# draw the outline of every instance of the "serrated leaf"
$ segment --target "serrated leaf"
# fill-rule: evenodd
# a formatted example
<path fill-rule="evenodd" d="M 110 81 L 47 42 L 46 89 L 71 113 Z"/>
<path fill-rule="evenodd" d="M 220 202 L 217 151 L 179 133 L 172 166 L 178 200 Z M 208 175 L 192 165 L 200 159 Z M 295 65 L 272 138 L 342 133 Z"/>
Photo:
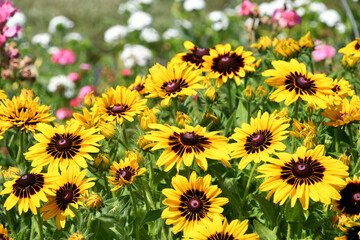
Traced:
<path fill-rule="evenodd" d="M 265 240 L 276 240 L 277 238 L 276 234 L 272 231 L 259 222 L 260 221 L 254 220 L 253 222 L 255 229 L 256 233 L 259 235 L 260 239 Z"/>
<path fill-rule="evenodd" d="M 160 218 L 161 217 L 162 209 L 155 209 L 157 210 L 152 210 L 148 211 L 141 222 L 141 225 L 148 222 L 154 221 Z"/>
<path fill-rule="evenodd" d="M 250 196 L 258 202 L 263 213 L 266 219 L 268 219 L 270 223 L 275 223 L 278 213 L 278 206 L 263 197 L 264 196 L 259 195 L 255 195 L 251 194 Z"/>
<path fill-rule="evenodd" d="M 289 222 L 303 222 L 305 218 L 304 214 L 303 209 L 299 201 L 296 201 L 296 203 L 294 207 L 292 209 L 290 202 L 290 200 L 286 205 L 285 211 L 286 221 Z"/>

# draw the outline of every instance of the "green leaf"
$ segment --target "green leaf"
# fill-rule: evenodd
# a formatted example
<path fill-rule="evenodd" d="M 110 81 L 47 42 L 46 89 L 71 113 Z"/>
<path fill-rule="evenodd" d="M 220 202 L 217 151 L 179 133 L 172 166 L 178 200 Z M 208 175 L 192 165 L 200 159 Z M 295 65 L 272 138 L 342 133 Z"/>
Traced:
<path fill-rule="evenodd" d="M 241 126 L 242 123 L 247 123 L 247 118 L 248 112 L 246 108 L 242 102 L 243 101 L 239 101 L 238 106 L 236 112 L 236 122 L 238 126 Z"/>
<path fill-rule="evenodd" d="M 285 211 L 286 221 L 289 222 L 303 222 L 305 218 L 304 214 L 303 209 L 299 201 L 296 201 L 296 203 L 294 207 L 292 209 L 291 204 L 289 200 L 288 203 L 286 205 Z"/>
<path fill-rule="evenodd" d="M 260 195 L 256 195 L 250 194 L 250 196 L 258 202 L 263 213 L 265 218 L 268 219 L 271 224 L 275 224 L 276 223 L 276 219 L 279 213 L 279 207 L 270 201 L 266 199 L 262 196 Z"/>
<path fill-rule="evenodd" d="M 90 232 L 94 234 L 93 237 L 93 239 L 112 239 L 117 238 L 116 235 L 112 229 L 114 227 L 114 223 L 116 220 L 117 219 L 106 217 L 98 217 L 100 218 L 96 218 L 91 222 L 90 227 Z"/>
<path fill-rule="evenodd" d="M 149 222 L 154 221 L 160 218 L 161 216 L 161 212 L 162 214 L 163 209 L 157 209 L 155 210 L 151 210 L 147 212 L 140 224 L 142 225 L 143 224 Z"/>
<path fill-rule="evenodd" d="M 272 231 L 259 222 L 260 221 L 254 220 L 253 222 L 255 229 L 256 233 L 259 235 L 260 239 L 265 240 L 276 240 L 277 238 L 276 234 Z"/>
<path fill-rule="evenodd" d="M 231 130 L 232 132 L 232 130 L 234 123 L 236 115 L 236 112 L 233 112 L 227 120 L 225 126 L 225 135 L 226 137 Z"/>

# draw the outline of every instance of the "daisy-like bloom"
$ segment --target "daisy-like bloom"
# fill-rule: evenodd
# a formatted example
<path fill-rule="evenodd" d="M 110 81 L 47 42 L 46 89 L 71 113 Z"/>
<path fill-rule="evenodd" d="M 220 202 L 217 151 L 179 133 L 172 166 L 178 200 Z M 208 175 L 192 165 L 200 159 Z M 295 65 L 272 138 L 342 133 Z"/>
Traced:
<path fill-rule="evenodd" d="M 189 181 L 185 176 L 177 175 L 172 178 L 172 185 L 175 189 L 166 188 L 161 191 L 167 198 L 161 202 L 168 207 L 162 212 L 161 218 L 167 219 L 165 224 L 169 225 L 174 224 L 172 231 L 175 234 L 184 229 L 184 233 L 195 230 L 198 225 L 203 225 L 206 220 L 212 221 L 218 214 L 222 218 L 221 214 L 223 210 L 222 206 L 228 203 L 229 199 L 222 197 L 218 197 L 222 191 L 216 185 L 210 186 L 211 180 L 211 176 L 207 175 L 204 177 L 197 177 L 195 172 L 192 172 Z"/>
<path fill-rule="evenodd" d="M 9 237 L 7 228 L 3 228 L 5 227 L 1 224 L 0 225 L 0 239 L 7 240 L 14 240 L 14 239 Z"/>
<path fill-rule="evenodd" d="M 63 172 L 56 182 L 56 187 L 53 191 L 55 196 L 49 196 L 49 201 L 42 207 L 40 211 L 44 213 L 43 217 L 46 221 L 56 216 L 56 225 L 59 230 L 65 227 L 66 219 L 67 216 L 75 217 L 75 215 L 71 209 L 70 210 L 70 205 L 75 208 L 84 205 L 83 201 L 85 200 L 84 195 L 87 195 L 88 189 L 95 185 L 94 178 L 85 178 L 87 170 L 82 170 L 80 173 L 79 168 L 70 168 Z"/>
<path fill-rule="evenodd" d="M 140 95 L 144 95 L 150 92 L 145 88 L 145 83 L 147 80 L 146 76 L 141 77 L 140 75 L 137 75 L 135 79 L 135 82 L 131 84 L 128 88 L 129 89 L 132 91 L 137 91 Z"/>
<path fill-rule="evenodd" d="M 115 122 L 121 125 L 124 120 L 131 122 L 134 120 L 134 116 L 144 110 L 146 106 L 147 99 L 141 99 L 138 91 L 132 91 L 122 86 L 117 86 L 116 89 L 112 88 L 108 89 L 105 94 L 102 94 L 102 97 L 97 97 L 96 104 L 98 105 L 100 114 L 106 121 L 111 122 Z"/>
<path fill-rule="evenodd" d="M 182 161 L 187 166 L 191 166 L 195 157 L 197 163 L 205 172 L 208 167 L 207 159 L 221 160 L 226 166 L 231 167 L 231 164 L 227 161 L 230 159 L 227 153 L 228 145 L 228 140 L 226 137 L 218 135 L 219 131 L 206 132 L 206 127 L 202 127 L 198 125 L 194 127 L 185 124 L 185 128 L 181 129 L 173 126 L 157 124 L 154 124 L 149 127 L 156 130 L 150 131 L 148 135 L 145 135 L 145 139 L 156 142 L 155 146 L 153 146 L 152 150 L 156 150 L 166 148 L 159 158 L 156 164 L 160 167 L 165 165 L 164 171 L 169 171 L 176 164 L 177 171 L 179 172 Z"/>
<path fill-rule="evenodd" d="M 85 129 L 81 126 L 77 124 L 73 124 L 65 126 L 61 125 L 55 127 L 45 124 L 39 124 L 38 130 L 41 132 L 33 136 L 37 140 L 36 144 L 29 148 L 28 152 L 24 154 L 26 159 L 32 161 L 32 167 L 41 166 L 45 166 L 49 164 L 48 172 L 58 172 L 59 166 L 62 172 L 67 168 L 80 168 L 78 167 L 86 168 L 88 165 L 85 159 L 93 160 L 93 157 L 89 154 L 98 152 L 100 146 L 97 142 L 103 139 L 103 135 L 96 134 L 99 130 L 95 128 Z"/>
<path fill-rule="evenodd" d="M 291 206 L 293 208 L 298 198 L 304 210 L 308 209 L 310 197 L 314 201 L 319 201 L 325 204 L 330 204 L 332 199 L 338 200 L 341 197 L 338 191 L 344 187 L 346 183 L 343 179 L 348 177 L 348 167 L 340 161 L 324 155 L 324 145 L 319 145 L 313 150 L 308 150 L 304 147 L 298 147 L 296 154 L 282 153 L 276 153 L 278 159 L 270 159 L 271 164 L 262 165 L 256 170 L 263 174 L 257 177 L 269 177 L 258 187 L 262 191 L 270 191 L 266 198 L 270 198 L 274 193 L 274 203 L 284 204 L 289 196 L 291 199 Z"/>
<path fill-rule="evenodd" d="M 242 158 L 239 164 L 238 168 L 243 169 L 252 161 L 258 163 L 261 161 L 268 161 L 270 158 L 270 154 L 274 154 L 276 150 L 281 151 L 285 150 L 286 146 L 281 142 L 288 137 L 288 131 L 285 130 L 290 126 L 283 118 L 277 119 L 275 115 L 270 115 L 266 111 L 262 116 L 260 111 L 259 111 L 256 119 L 251 118 L 250 125 L 246 123 L 242 124 L 241 128 L 235 128 L 234 133 L 231 137 L 237 142 L 230 144 L 231 154 L 231 158 Z"/>
<path fill-rule="evenodd" d="M 234 79 L 237 85 L 239 86 L 241 82 L 240 78 L 245 77 L 247 71 L 255 71 L 254 67 L 250 65 L 257 59 L 251 55 L 254 54 L 250 51 L 244 51 L 242 45 L 233 51 L 231 51 L 231 44 L 224 44 L 226 45 L 219 44 L 210 50 L 210 56 L 204 56 L 203 71 L 208 72 L 206 77 L 209 79 L 214 78 L 216 79 L 217 87 L 219 87 L 229 79 Z"/>
<path fill-rule="evenodd" d="M 304 146 L 309 149 L 313 149 L 316 145 L 317 135 L 317 129 L 312 120 L 308 119 L 309 123 L 303 122 L 305 123 L 301 123 L 297 120 L 293 118 L 294 123 L 292 125 L 294 130 L 289 133 L 290 135 L 295 137 L 300 138 L 300 137 L 304 139 Z"/>
<path fill-rule="evenodd" d="M 352 181 L 350 178 L 346 178 L 347 184 L 340 192 L 341 198 L 332 202 L 336 206 L 332 209 L 335 211 L 339 210 L 340 211 L 347 216 L 352 217 L 356 219 L 360 218 L 360 180 L 355 174 Z"/>
<path fill-rule="evenodd" d="M 317 74 L 313 75 L 311 72 L 307 72 L 305 64 L 301 63 L 294 59 L 291 59 L 290 62 L 282 61 L 271 61 L 275 69 L 270 69 L 263 72 L 262 75 L 269 78 L 265 80 L 265 83 L 278 89 L 270 95 L 270 100 L 273 101 L 280 102 L 285 100 L 285 104 L 289 105 L 294 102 L 300 97 L 304 101 L 315 103 L 322 108 L 326 108 L 328 100 L 327 95 L 332 94 L 332 79 L 323 74 Z"/>
<path fill-rule="evenodd" d="M 179 65 L 174 63 L 169 62 L 166 68 L 158 64 L 152 67 L 149 71 L 150 71 L 149 80 L 145 83 L 145 87 L 149 90 L 150 94 L 145 97 L 150 98 L 159 97 L 164 98 L 164 104 L 167 105 L 171 101 L 169 99 L 184 96 L 190 96 L 198 94 L 195 89 L 202 89 L 205 87 L 199 83 L 205 78 L 199 75 L 203 72 L 199 69 L 194 69 L 188 66 L 186 62 Z"/>
<path fill-rule="evenodd" d="M 341 104 L 343 99 L 347 96 L 353 96 L 354 94 L 354 90 L 353 90 L 351 85 L 348 81 L 343 78 L 339 79 L 341 80 L 335 79 L 333 82 L 333 86 L 331 89 L 333 92 L 333 94 L 328 95 L 329 99 L 329 103 L 332 103 L 336 105 L 340 105 Z"/>
<path fill-rule="evenodd" d="M 251 47 L 255 47 L 260 51 L 265 51 L 272 46 L 272 42 L 270 38 L 267 36 L 263 36 L 261 37 L 260 37 L 257 43 L 253 43 L 251 46 Z"/>
<path fill-rule="evenodd" d="M 343 229 L 346 233 L 346 235 L 334 238 L 334 240 L 353 240 L 360 239 L 360 226 L 355 226 L 349 229 Z"/>
<path fill-rule="evenodd" d="M 360 56 L 360 38 L 356 38 L 355 40 L 348 44 L 343 48 L 339 49 L 338 53 L 344 53 L 346 55 L 352 55 L 356 58 Z"/>
<path fill-rule="evenodd" d="M 354 95 L 350 101 L 346 98 L 343 99 L 341 104 L 337 106 L 330 106 L 324 110 L 321 114 L 323 116 L 330 119 L 332 121 L 328 122 L 323 122 L 324 125 L 329 126 L 337 127 L 349 124 L 353 122 L 355 122 L 360 121 L 360 100 L 358 96 Z"/>
<path fill-rule="evenodd" d="M 312 48 L 314 47 L 314 43 L 310 33 L 309 31 L 308 33 L 300 38 L 299 43 L 300 47 L 303 48 Z"/>
<path fill-rule="evenodd" d="M 0 103 L 0 125 L 6 124 L 9 127 L 17 127 L 27 132 L 30 131 L 34 133 L 36 128 L 39 123 L 47 123 L 54 120 L 56 117 L 51 117 L 50 108 L 49 106 L 41 105 L 39 102 L 39 97 L 34 98 L 21 95 L 10 99 L 3 99 Z"/>
<path fill-rule="evenodd" d="M 360 57 L 360 55 L 356 57 L 353 56 L 355 55 L 344 55 L 342 59 L 342 65 L 346 68 L 350 68 L 354 67 L 354 66 L 357 62 Z"/>
<path fill-rule="evenodd" d="M 150 109 L 147 107 L 146 107 L 143 112 L 138 115 L 138 119 L 140 124 L 140 128 L 144 131 L 146 131 L 150 130 L 149 125 L 154 123 L 158 123 L 158 121 L 155 115 L 161 111 L 157 108 L 154 108 Z"/>
<path fill-rule="evenodd" d="M 248 228 L 248 221 L 247 219 L 241 222 L 241 223 L 237 220 L 232 220 L 229 225 L 226 218 L 222 219 L 220 215 L 216 215 L 212 221 L 208 220 L 204 220 L 204 225 L 200 225 L 193 230 L 185 233 L 182 239 L 185 240 L 231 240 L 229 239 L 236 240 L 254 240 L 259 239 L 259 235 L 254 233 L 250 234 L 245 234 Z"/>
<path fill-rule="evenodd" d="M 192 119 L 186 114 L 182 112 L 177 111 L 176 116 L 176 124 L 180 127 L 184 128 L 185 126 L 185 124 L 190 124 L 192 121 Z"/>
<path fill-rule="evenodd" d="M 136 158 L 127 158 L 126 156 L 125 160 L 120 159 L 120 163 L 118 163 L 114 161 L 110 171 L 111 177 L 108 177 L 110 183 L 117 186 L 111 189 L 111 191 L 115 191 L 119 189 L 125 184 L 131 184 L 134 182 L 135 178 L 144 173 L 147 170 L 144 168 L 139 168 L 138 169 L 139 165 Z"/>
<path fill-rule="evenodd" d="M 301 48 L 298 42 L 291 38 L 287 39 L 284 39 L 278 43 L 277 44 L 274 50 L 275 53 L 284 57 L 289 58 L 293 57 L 294 56 L 298 53 L 300 52 Z"/>
<path fill-rule="evenodd" d="M 177 63 L 181 63 L 185 62 L 196 69 L 201 69 L 203 65 L 204 59 L 203 61 L 203 56 L 208 55 L 211 48 L 200 48 L 196 46 L 196 45 L 189 41 L 185 41 L 184 43 L 184 47 L 189 51 L 191 51 L 191 53 L 182 53 L 176 54 L 174 58 L 170 62 Z"/>
<path fill-rule="evenodd" d="M 7 98 L 7 96 L 4 92 L 6 91 L 0 89 L 0 100 Z"/>
<path fill-rule="evenodd" d="M 6 194 L 10 194 L 6 200 L 4 206 L 7 211 L 11 209 L 18 203 L 19 213 L 21 216 L 22 212 L 27 212 L 29 207 L 33 214 L 37 215 L 37 210 L 40 206 L 40 200 L 47 203 L 48 199 L 45 194 L 54 195 L 51 190 L 56 187 L 55 183 L 58 179 L 57 174 L 41 173 L 41 168 L 36 168 L 28 173 L 23 174 L 14 176 L 14 179 L 11 180 L 4 183 L 5 189 L 0 192 L 1 195 Z"/>

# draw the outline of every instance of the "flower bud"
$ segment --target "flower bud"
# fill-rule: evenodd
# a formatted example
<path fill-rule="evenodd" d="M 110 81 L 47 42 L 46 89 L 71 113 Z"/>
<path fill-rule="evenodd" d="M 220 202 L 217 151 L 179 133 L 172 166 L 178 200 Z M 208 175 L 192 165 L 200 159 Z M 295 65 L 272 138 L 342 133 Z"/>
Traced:
<path fill-rule="evenodd" d="M 351 163 L 350 158 L 351 160 L 351 155 L 347 156 L 344 152 L 339 158 L 339 160 L 345 164 L 345 165 L 350 166 Z"/>
<path fill-rule="evenodd" d="M 75 234 L 72 234 L 68 240 L 85 240 L 85 237 L 82 235 L 77 233 L 73 233 Z"/>
<path fill-rule="evenodd" d="M 110 164 L 109 158 L 107 154 L 103 153 L 99 154 L 98 154 L 96 158 L 94 160 L 93 166 L 98 169 L 100 170 L 104 170 L 109 168 Z"/>
<path fill-rule="evenodd" d="M 138 118 L 140 123 L 140 127 L 143 131 L 147 131 L 150 130 L 149 125 L 151 124 L 158 123 L 158 121 L 155 114 L 160 111 L 158 109 L 154 108 L 150 110 L 147 106 L 142 113 L 138 115 Z"/>
<path fill-rule="evenodd" d="M 176 123 L 179 127 L 185 127 L 185 124 L 189 124 L 193 121 L 192 120 L 189 116 L 182 112 L 177 112 Z"/>
<path fill-rule="evenodd" d="M 83 103 L 86 105 L 84 106 L 91 107 L 94 105 L 96 99 L 95 96 L 94 91 L 90 91 L 92 92 L 87 93 L 84 98 L 83 101 Z"/>
<path fill-rule="evenodd" d="M 111 139 L 114 135 L 116 131 L 116 128 L 114 124 L 112 123 L 107 122 L 105 121 L 101 121 L 100 125 L 99 123 L 99 128 L 102 135 L 104 135 L 107 140 Z"/>
<path fill-rule="evenodd" d="M 267 96 L 267 90 L 263 87 L 265 86 L 259 86 L 256 90 L 256 96 L 260 98 L 266 98 Z"/>
<path fill-rule="evenodd" d="M 145 139 L 144 136 L 140 136 L 137 142 L 137 146 L 141 149 L 145 151 L 153 145 L 151 141 Z"/>
<path fill-rule="evenodd" d="M 89 209 L 92 209 L 99 210 L 103 203 L 103 199 L 98 195 L 97 194 L 93 194 L 89 196 L 86 200 L 86 204 Z"/>
<path fill-rule="evenodd" d="M 205 96 L 208 101 L 213 102 L 218 98 L 218 94 L 215 87 L 212 86 L 208 88 L 205 92 Z"/>
<path fill-rule="evenodd" d="M 305 111 L 309 112 L 310 113 L 315 114 L 317 109 L 317 108 L 316 104 L 312 103 L 308 102 L 310 103 L 307 103 L 305 107 Z"/>
<path fill-rule="evenodd" d="M 133 151 L 126 151 L 125 153 L 127 158 L 132 159 L 136 159 L 136 160 L 139 165 L 142 164 L 143 160 L 143 158 L 137 150 L 133 149 Z"/>
<path fill-rule="evenodd" d="M 249 98 L 249 100 L 253 98 L 255 94 L 253 89 L 249 84 L 244 91 L 244 95 L 248 100 Z"/>

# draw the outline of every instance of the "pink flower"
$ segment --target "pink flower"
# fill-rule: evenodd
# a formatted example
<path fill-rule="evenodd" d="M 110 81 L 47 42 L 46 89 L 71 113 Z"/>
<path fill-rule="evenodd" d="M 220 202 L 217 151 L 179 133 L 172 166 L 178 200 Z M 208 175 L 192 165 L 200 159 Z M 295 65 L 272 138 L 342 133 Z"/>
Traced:
<path fill-rule="evenodd" d="M 75 98 L 74 98 L 69 101 L 69 105 L 72 107 L 81 107 L 81 103 L 83 98 L 77 97 Z"/>
<path fill-rule="evenodd" d="M 278 23 L 280 27 L 284 28 L 286 27 L 291 28 L 297 24 L 300 24 L 301 22 L 301 17 L 291 10 L 285 10 L 282 8 L 280 8 L 275 10 L 272 17 L 272 21 L 273 23 L 277 22 Z"/>
<path fill-rule="evenodd" d="M 0 23 L 6 22 L 8 19 L 9 18 L 15 14 L 15 12 L 17 12 L 20 10 L 13 7 L 13 3 L 9 1 L 0 1 Z"/>
<path fill-rule="evenodd" d="M 62 120 L 66 118 L 70 118 L 72 116 L 73 112 L 70 108 L 67 108 L 63 107 L 65 108 L 61 108 L 57 110 L 56 109 L 55 115 L 57 119 Z"/>
<path fill-rule="evenodd" d="M 12 59 L 17 58 L 20 56 L 19 50 L 16 48 L 11 48 L 13 49 L 9 49 L 6 53 L 6 55 Z"/>
<path fill-rule="evenodd" d="M 71 64 L 75 63 L 76 59 L 76 57 L 73 51 L 69 49 L 59 49 L 51 56 L 51 60 L 54 64 L 55 63 L 62 65 Z"/>
<path fill-rule="evenodd" d="M 79 92 L 78 97 L 79 98 L 83 99 L 86 95 L 92 91 L 96 92 L 96 88 L 93 86 L 87 85 L 83 87 L 82 87 Z"/>
<path fill-rule="evenodd" d="M 2 46 L 6 41 L 6 37 L 5 36 L 0 34 L 0 46 Z"/>
<path fill-rule="evenodd" d="M 318 40 L 316 40 L 315 43 L 315 49 L 312 53 L 314 60 L 314 61 L 318 62 L 328 58 L 329 59 L 333 58 L 334 57 L 336 53 L 336 49 L 334 47 L 324 44 L 322 44 L 322 41 Z"/>
<path fill-rule="evenodd" d="M 126 77 L 131 75 L 131 69 L 125 68 L 121 70 L 121 72 L 122 76 Z"/>
<path fill-rule="evenodd" d="M 255 5 L 248 0 L 244 0 L 243 4 L 242 2 L 241 8 L 238 14 L 241 16 L 245 15 L 246 16 L 250 16 L 252 14 L 251 11 L 254 6 Z"/>
<path fill-rule="evenodd" d="M 17 26 L 10 27 L 10 28 L 6 26 L 4 26 L 3 31 L 4 36 L 8 38 L 10 38 L 17 37 L 19 32 L 20 32 L 24 29 L 20 26 L 16 25 Z"/>
<path fill-rule="evenodd" d="M 91 69 L 91 65 L 87 63 L 81 63 L 80 65 L 80 69 L 86 71 L 90 70 Z"/>
<path fill-rule="evenodd" d="M 81 80 L 81 76 L 80 74 L 75 72 L 72 72 L 67 75 L 69 76 L 67 76 L 70 81 L 75 82 L 79 80 L 80 78 Z"/>

